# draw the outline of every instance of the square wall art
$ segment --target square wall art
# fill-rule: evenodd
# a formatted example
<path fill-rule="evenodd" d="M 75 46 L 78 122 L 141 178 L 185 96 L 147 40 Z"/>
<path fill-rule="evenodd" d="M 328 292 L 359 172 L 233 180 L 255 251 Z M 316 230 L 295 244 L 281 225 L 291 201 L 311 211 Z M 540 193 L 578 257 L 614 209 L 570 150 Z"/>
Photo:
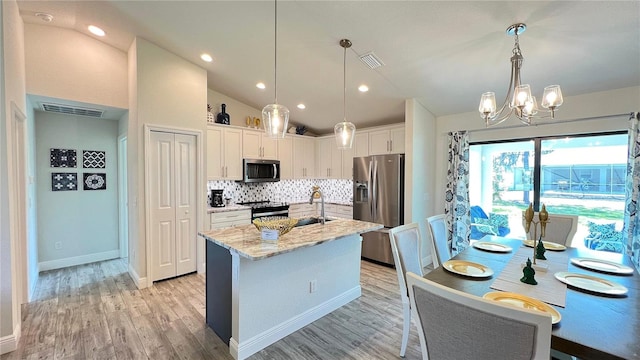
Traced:
<path fill-rule="evenodd" d="M 106 173 L 83 173 L 83 185 L 84 183 L 83 190 L 106 190 Z"/>
<path fill-rule="evenodd" d="M 75 149 L 60 149 L 50 148 L 50 166 L 54 168 L 75 168 L 77 165 L 77 157 Z"/>
<path fill-rule="evenodd" d="M 100 168 L 105 169 L 105 159 L 106 161 L 105 151 L 101 151 L 83 150 L 83 168 Z"/>
<path fill-rule="evenodd" d="M 77 191 L 77 173 L 51 173 L 51 177 L 52 191 Z"/>

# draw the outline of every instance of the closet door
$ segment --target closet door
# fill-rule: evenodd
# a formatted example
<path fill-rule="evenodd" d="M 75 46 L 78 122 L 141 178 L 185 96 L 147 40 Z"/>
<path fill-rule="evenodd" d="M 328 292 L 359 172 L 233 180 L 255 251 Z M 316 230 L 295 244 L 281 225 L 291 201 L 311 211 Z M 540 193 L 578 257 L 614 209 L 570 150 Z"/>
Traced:
<path fill-rule="evenodd" d="M 151 252 L 149 256 L 152 268 L 151 281 L 161 280 L 190 272 L 196 271 L 196 178 L 196 141 L 194 136 L 152 131 L 151 136 L 151 148 L 149 154 L 150 197 L 149 201 L 151 208 L 151 225 L 150 232 Z"/>
<path fill-rule="evenodd" d="M 174 175 L 176 187 L 175 195 L 176 211 L 176 255 L 177 275 L 181 275 L 195 271 L 197 270 L 196 255 L 196 243 L 197 239 L 196 216 L 196 195 L 197 191 L 196 186 L 196 141 L 195 136 L 189 135 L 175 134 L 175 170 Z"/>

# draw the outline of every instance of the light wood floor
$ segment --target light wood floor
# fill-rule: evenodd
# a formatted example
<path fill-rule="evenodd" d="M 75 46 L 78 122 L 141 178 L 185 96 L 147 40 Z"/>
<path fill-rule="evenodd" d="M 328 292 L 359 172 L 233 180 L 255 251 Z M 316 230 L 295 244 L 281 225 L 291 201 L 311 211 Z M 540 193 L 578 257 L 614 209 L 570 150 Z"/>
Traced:
<path fill-rule="evenodd" d="M 205 275 L 192 274 L 160 282 L 149 288 L 138 290 L 127 273 L 125 263 L 118 259 L 45 272 L 41 273 L 33 302 L 22 306 L 22 336 L 17 350 L 1 356 L 1 360 L 24 359 L 230 359 L 229 349 L 205 323 Z M 395 270 L 362 260 L 362 296 L 348 304 L 253 355 L 251 360 L 324 359 L 398 359 L 402 328 L 402 313 Z M 421 359 L 419 342 L 415 326 L 411 328 L 406 360 Z"/>

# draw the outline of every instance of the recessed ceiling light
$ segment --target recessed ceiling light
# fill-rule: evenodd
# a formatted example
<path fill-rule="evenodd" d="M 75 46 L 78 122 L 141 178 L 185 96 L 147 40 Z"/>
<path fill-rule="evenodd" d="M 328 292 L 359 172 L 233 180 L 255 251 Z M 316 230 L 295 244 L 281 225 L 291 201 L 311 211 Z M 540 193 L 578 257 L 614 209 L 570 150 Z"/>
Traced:
<path fill-rule="evenodd" d="M 358 87 L 358 90 L 361 92 L 367 92 L 369 90 L 368 86 L 367 86 L 363 84 Z"/>
<path fill-rule="evenodd" d="M 213 60 L 212 56 L 206 53 L 204 53 L 201 55 L 201 59 L 206 62 L 212 62 Z"/>
<path fill-rule="evenodd" d="M 53 19 L 53 15 L 47 13 L 43 13 L 39 12 L 34 15 L 42 20 L 42 21 L 47 22 L 51 22 Z"/>
<path fill-rule="evenodd" d="M 306 108 L 306 106 L 302 103 L 301 103 L 297 105 L 297 108 L 302 110 Z"/>
<path fill-rule="evenodd" d="M 256 87 L 260 89 L 265 89 L 266 87 L 266 85 L 264 83 L 260 82 L 256 84 Z"/>
<path fill-rule="evenodd" d="M 88 28 L 89 31 L 95 35 L 98 36 L 102 37 L 105 36 L 105 31 L 98 27 L 93 25 L 89 25 Z"/>

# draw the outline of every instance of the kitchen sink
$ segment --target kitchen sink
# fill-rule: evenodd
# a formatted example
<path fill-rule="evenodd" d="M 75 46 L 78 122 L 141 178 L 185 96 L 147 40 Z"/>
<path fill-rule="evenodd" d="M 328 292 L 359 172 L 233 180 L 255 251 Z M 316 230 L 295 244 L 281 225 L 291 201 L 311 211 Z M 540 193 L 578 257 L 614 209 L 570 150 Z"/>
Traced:
<path fill-rule="evenodd" d="M 296 227 L 314 224 L 320 223 L 321 219 L 317 217 L 308 217 L 304 218 L 301 218 L 296 225 Z M 325 219 L 325 223 L 326 222 L 332 221 L 329 219 Z"/>

